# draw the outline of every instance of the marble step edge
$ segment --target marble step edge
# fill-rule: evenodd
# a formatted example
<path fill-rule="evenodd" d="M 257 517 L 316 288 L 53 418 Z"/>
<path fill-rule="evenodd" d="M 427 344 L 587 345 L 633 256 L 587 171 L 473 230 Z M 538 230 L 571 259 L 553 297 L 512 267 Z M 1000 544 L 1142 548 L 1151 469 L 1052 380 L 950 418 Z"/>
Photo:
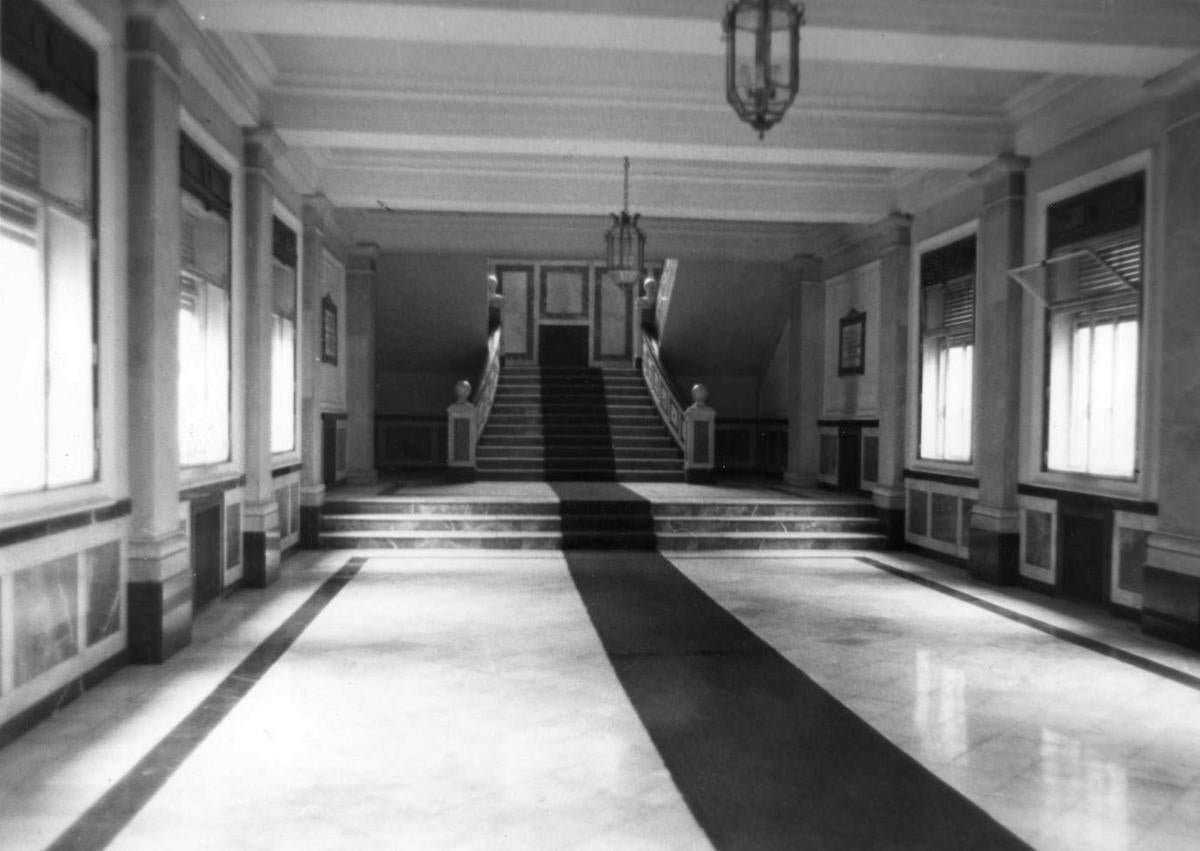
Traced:
<path fill-rule="evenodd" d="M 757 537 L 769 536 L 858 535 L 881 535 L 876 523 L 847 521 L 828 521 L 823 518 L 797 519 L 777 519 L 765 529 L 731 519 L 722 520 L 706 519 L 683 523 L 669 518 L 647 517 L 643 515 L 616 515 L 596 514 L 564 518 L 553 515 L 469 517 L 409 515 L 384 519 L 376 515 L 331 516 L 322 518 L 320 529 L 322 533 L 416 534 L 489 533 L 522 534 L 533 532 L 574 532 L 591 531 L 645 533 L 650 531 L 660 535 L 696 535 L 703 536 L 726 535 Z"/>
<path fill-rule="evenodd" d="M 738 532 L 668 532 L 653 532 L 660 540 L 680 540 L 700 538 L 731 541 L 742 539 L 768 540 L 859 541 L 886 541 L 885 534 L 868 532 L 765 532 L 754 534 L 746 534 Z M 404 539 L 419 538 L 449 539 L 467 537 L 485 538 L 498 537 L 560 538 L 565 534 L 561 531 L 495 532 L 484 531 L 464 534 L 463 530 L 435 530 L 431 531 L 407 530 L 373 531 L 365 535 L 359 530 L 345 530 L 331 531 L 321 530 L 321 538 L 346 538 L 363 537 Z M 651 533 L 647 530 L 601 530 L 579 529 L 578 533 L 605 537 L 632 536 L 645 536 Z M 576 530 L 567 530 L 565 535 L 575 534 Z"/>
<path fill-rule="evenodd" d="M 435 514 L 442 510 L 465 515 L 508 513 L 527 514 L 560 513 L 563 505 L 602 504 L 607 500 L 571 500 L 564 502 L 556 498 L 484 497 L 471 499 L 453 496 L 426 496 L 416 497 L 393 495 L 339 498 L 326 501 L 321 510 L 329 514 L 363 514 L 388 513 L 407 515 L 422 511 Z M 768 512 L 786 510 L 798 517 L 833 516 L 852 518 L 875 516 L 873 506 L 867 502 L 831 499 L 813 500 L 768 500 L 704 499 L 687 501 L 677 500 L 649 501 L 655 516 L 673 517 L 720 516 L 748 517 L 753 516 L 777 516 L 769 513 L 754 515 L 743 513 L 747 511 Z M 843 511 L 856 508 L 859 512 L 833 515 L 812 513 L 832 509 Z"/>
<path fill-rule="evenodd" d="M 572 549 L 639 548 L 669 551 L 692 550 L 714 551 L 719 550 L 879 550 L 887 548 L 884 535 L 858 537 L 836 536 L 825 538 L 793 536 L 783 539 L 746 536 L 725 536 L 657 535 L 583 532 L 564 535 L 557 533 L 542 535 L 463 535 L 440 537 L 424 534 L 402 537 L 371 534 L 345 535 L 321 533 L 320 546 L 326 549 L 433 549 L 443 547 L 457 549 L 562 549 L 565 542 Z"/>

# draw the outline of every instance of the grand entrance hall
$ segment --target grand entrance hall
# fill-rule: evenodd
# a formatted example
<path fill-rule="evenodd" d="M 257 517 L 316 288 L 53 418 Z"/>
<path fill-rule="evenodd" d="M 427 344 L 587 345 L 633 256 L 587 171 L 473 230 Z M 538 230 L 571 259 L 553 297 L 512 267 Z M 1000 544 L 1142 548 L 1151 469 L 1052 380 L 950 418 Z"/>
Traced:
<path fill-rule="evenodd" d="M 1142 636 L 1127 623 L 1036 594 L 983 588 L 958 569 L 928 559 L 869 551 L 681 551 L 572 549 L 546 550 L 379 549 L 312 551 L 293 557 L 272 589 L 235 595 L 196 618 L 193 643 L 161 667 L 126 667 L 2 751 L 0 843 L 4 848 L 553 848 L 895 848 L 1184 849 L 1200 834 L 1200 668 L 1191 652 Z M 794 496 L 748 488 L 656 485 L 638 488 L 646 500 L 775 500 Z M 504 485 L 377 487 L 371 492 L 412 490 L 424 502 L 494 498 Z M 589 485 L 590 499 L 627 499 L 604 483 Z M 542 486 L 508 488 L 513 500 L 530 500 Z"/>
<path fill-rule="evenodd" d="M 1200 1 L 1183 0 L 0 0 L 0 849 L 748 849 L 1195 849 L 1200 834 Z"/>

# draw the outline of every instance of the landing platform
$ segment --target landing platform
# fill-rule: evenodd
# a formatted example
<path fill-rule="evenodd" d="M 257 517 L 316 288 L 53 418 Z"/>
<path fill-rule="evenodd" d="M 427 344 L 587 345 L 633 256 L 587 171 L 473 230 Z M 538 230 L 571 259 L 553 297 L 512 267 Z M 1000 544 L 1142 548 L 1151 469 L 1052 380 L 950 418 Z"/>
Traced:
<path fill-rule="evenodd" d="M 619 482 L 589 481 L 573 482 L 501 481 L 453 482 L 433 477 L 384 480 L 372 485 L 340 485 L 325 492 L 326 501 L 394 498 L 398 501 L 443 501 L 487 502 L 503 499 L 519 502 L 556 502 L 564 498 L 584 500 L 627 499 L 629 491 L 652 503 L 763 502 L 791 503 L 800 500 L 862 504 L 868 500 L 864 497 L 815 488 L 807 489 L 789 488 L 781 484 L 752 481 L 737 481 L 712 484 L 694 484 L 663 482 Z"/>
<path fill-rule="evenodd" d="M 653 482 L 569 481 L 489 481 L 454 483 L 433 480 L 384 482 L 367 487 L 339 487 L 328 492 L 322 509 L 319 540 L 324 549 L 541 549 L 742 550 L 799 549 L 854 550 L 881 549 L 887 544 L 871 502 L 861 496 L 816 490 L 786 490 L 755 483 L 705 485 Z"/>

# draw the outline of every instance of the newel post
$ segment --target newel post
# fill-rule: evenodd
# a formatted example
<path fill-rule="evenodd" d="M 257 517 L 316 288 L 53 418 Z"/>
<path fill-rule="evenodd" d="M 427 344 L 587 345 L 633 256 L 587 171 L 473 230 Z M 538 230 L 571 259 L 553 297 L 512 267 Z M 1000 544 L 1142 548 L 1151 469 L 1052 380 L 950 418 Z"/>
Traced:
<path fill-rule="evenodd" d="M 708 390 L 703 384 L 695 384 L 692 389 L 693 404 L 684 411 L 685 459 L 685 478 L 690 483 L 701 483 L 713 481 L 715 445 L 715 427 L 716 411 L 707 404 Z"/>
<path fill-rule="evenodd" d="M 469 400 L 471 386 L 468 381 L 462 380 L 455 385 L 456 401 L 447 408 L 448 421 L 447 440 L 447 462 L 451 477 L 470 480 L 475 478 L 475 453 L 474 436 L 476 420 L 476 407 Z"/>

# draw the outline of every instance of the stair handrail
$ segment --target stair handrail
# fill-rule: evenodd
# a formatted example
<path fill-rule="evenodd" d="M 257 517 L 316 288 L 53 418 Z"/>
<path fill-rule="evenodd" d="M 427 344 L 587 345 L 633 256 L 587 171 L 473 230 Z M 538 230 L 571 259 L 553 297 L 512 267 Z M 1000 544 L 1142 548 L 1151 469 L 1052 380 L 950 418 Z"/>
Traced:
<path fill-rule="evenodd" d="M 716 411 L 707 404 L 708 390 L 703 384 L 697 383 L 691 389 L 693 403 L 685 409 L 674 392 L 673 385 L 662 364 L 659 352 L 659 341 L 643 327 L 641 331 L 642 372 L 645 383 L 669 432 L 683 452 L 685 478 L 690 482 L 712 482 L 715 466 L 715 443 Z"/>
<path fill-rule="evenodd" d="M 447 408 L 447 466 L 451 476 L 469 480 L 474 478 L 476 469 L 476 450 L 479 438 L 486 424 L 492 408 L 499 380 L 502 352 L 500 325 L 496 325 L 489 332 L 486 359 L 474 393 L 470 381 L 460 380 L 455 386 L 456 401 Z"/>
<path fill-rule="evenodd" d="M 680 449 L 686 449 L 686 440 L 684 434 L 684 408 L 676 396 L 671 382 L 662 366 L 658 350 L 658 341 L 642 327 L 641 331 L 642 372 L 645 383 L 666 427 Z"/>
<path fill-rule="evenodd" d="M 500 374 L 502 349 L 501 342 L 502 326 L 496 325 L 489 334 L 487 356 L 473 401 L 476 412 L 472 442 L 474 447 L 485 427 L 493 405 Z"/>

